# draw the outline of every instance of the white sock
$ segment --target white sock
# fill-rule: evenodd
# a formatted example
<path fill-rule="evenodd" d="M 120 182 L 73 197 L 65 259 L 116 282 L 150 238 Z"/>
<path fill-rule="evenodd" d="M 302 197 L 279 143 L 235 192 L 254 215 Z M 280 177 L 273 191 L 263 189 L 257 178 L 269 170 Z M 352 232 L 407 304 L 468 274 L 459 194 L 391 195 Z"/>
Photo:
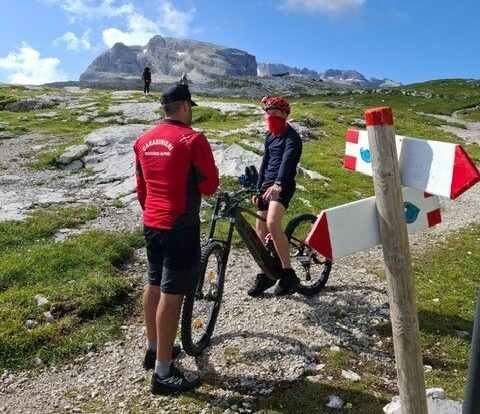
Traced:
<path fill-rule="evenodd" d="M 157 348 L 157 341 L 151 341 L 147 339 L 146 344 L 148 350 L 156 352 Z"/>
<path fill-rule="evenodd" d="M 156 359 L 155 366 L 155 373 L 158 377 L 162 378 L 167 377 L 170 372 L 170 369 L 172 361 L 171 360 L 167 362 L 161 362 L 157 360 Z"/>

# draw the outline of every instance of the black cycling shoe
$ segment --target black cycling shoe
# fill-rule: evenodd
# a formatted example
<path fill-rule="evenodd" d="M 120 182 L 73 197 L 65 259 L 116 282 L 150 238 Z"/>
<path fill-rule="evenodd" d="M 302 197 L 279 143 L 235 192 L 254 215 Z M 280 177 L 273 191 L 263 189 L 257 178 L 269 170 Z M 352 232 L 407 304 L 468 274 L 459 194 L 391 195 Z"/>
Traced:
<path fill-rule="evenodd" d="M 283 269 L 283 274 L 279 282 L 274 291 L 274 296 L 286 296 L 295 293 L 297 287 L 299 283 L 299 280 L 295 272 L 291 267 L 287 269 Z"/>
<path fill-rule="evenodd" d="M 262 273 L 258 274 L 257 275 L 254 284 L 247 292 L 248 295 L 252 297 L 257 297 L 262 295 L 264 291 L 271 287 L 275 285 L 276 281 L 271 279 L 266 275 Z"/>
<path fill-rule="evenodd" d="M 145 370 L 153 369 L 155 368 L 156 356 L 156 352 L 151 350 L 147 350 L 144 359 L 143 366 Z M 181 346 L 177 344 L 174 344 L 172 351 L 172 359 L 174 359 L 178 357 L 181 351 Z"/>
<path fill-rule="evenodd" d="M 170 394 L 184 392 L 191 390 L 198 386 L 200 383 L 200 377 L 194 374 L 187 376 L 172 365 L 169 374 L 165 377 L 159 377 L 155 372 L 152 376 L 150 392 L 156 395 L 161 394 Z"/>

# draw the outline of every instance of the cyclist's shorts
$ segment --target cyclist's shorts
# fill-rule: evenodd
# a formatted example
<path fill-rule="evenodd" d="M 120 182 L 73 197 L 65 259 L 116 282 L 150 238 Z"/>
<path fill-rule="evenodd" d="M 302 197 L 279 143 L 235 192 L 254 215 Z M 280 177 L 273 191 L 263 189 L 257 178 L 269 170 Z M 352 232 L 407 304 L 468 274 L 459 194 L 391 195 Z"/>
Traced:
<path fill-rule="evenodd" d="M 162 230 L 144 227 L 144 232 L 146 243 L 146 247 L 148 262 L 148 272 L 147 272 L 148 284 L 160 287 L 161 292 L 169 294 L 174 294 L 191 295 L 195 292 L 198 281 L 199 273 L 200 249 L 200 234 L 199 225 L 187 228 L 171 230 Z"/>
<path fill-rule="evenodd" d="M 294 183 L 284 186 L 282 184 L 282 190 L 279 194 L 277 198 L 272 199 L 271 201 L 278 201 L 287 209 L 289 205 L 291 198 L 292 198 L 296 188 L 295 181 Z M 261 198 L 258 204 L 258 211 L 264 211 L 268 210 L 269 202 L 264 200 Z M 271 186 L 274 184 L 270 182 L 265 182 L 262 186 L 261 190 L 262 194 Z"/>

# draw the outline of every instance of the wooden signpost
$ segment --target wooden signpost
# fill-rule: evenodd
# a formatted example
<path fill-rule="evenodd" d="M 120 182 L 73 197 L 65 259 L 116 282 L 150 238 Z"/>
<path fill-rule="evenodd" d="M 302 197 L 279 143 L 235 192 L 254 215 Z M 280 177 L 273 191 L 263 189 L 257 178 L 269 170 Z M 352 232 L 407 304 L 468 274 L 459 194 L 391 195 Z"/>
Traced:
<path fill-rule="evenodd" d="M 403 217 L 403 204 L 400 175 L 393 123 L 393 116 L 390 108 L 378 108 L 366 111 L 365 116 L 372 158 L 374 186 L 385 265 L 396 363 L 399 388 L 403 414 L 428 414 L 425 389 L 424 373 L 419 342 L 419 328 L 410 253 L 405 221 Z"/>
<path fill-rule="evenodd" d="M 403 414 L 427 414 L 424 375 L 419 339 L 419 329 L 410 253 L 407 233 L 426 228 L 439 223 L 441 219 L 437 195 L 454 199 L 480 180 L 480 172 L 460 145 L 400 136 L 395 136 L 391 108 L 383 107 L 366 111 L 365 116 L 367 131 L 348 130 L 344 164 L 346 168 L 373 176 L 375 197 L 326 210 L 320 214 L 306 240 L 309 245 L 330 259 L 335 259 L 357 251 L 369 248 L 381 242 L 386 269 L 387 282 L 398 382 Z M 475 367 L 471 375 L 473 384 L 480 382 L 480 374 Z M 480 351 L 472 364 L 480 370 Z M 472 398 L 470 405 L 477 407 L 479 399 Z M 477 329 L 480 337 L 480 322 Z"/>

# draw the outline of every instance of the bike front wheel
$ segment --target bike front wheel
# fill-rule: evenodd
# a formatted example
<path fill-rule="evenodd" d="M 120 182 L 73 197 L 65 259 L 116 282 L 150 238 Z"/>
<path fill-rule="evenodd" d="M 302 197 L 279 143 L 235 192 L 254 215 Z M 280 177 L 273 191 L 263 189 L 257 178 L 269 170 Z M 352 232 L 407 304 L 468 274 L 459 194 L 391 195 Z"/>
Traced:
<path fill-rule="evenodd" d="M 226 260 L 224 247 L 220 243 L 210 242 L 202 248 L 200 263 L 200 275 L 196 291 L 194 295 L 185 297 L 183 306 L 181 322 L 181 336 L 183 348 L 188 355 L 197 356 L 201 354 L 208 345 L 212 336 L 220 308 L 223 291 Z"/>
<path fill-rule="evenodd" d="M 302 214 L 293 218 L 287 225 L 285 232 L 289 243 L 290 257 L 292 266 L 300 280 L 297 290 L 297 292 L 305 296 L 311 296 L 320 292 L 325 286 L 328 280 L 332 265 L 332 262 L 324 257 L 319 253 L 305 244 L 305 240 L 313 225 L 317 218 L 314 214 Z"/>

